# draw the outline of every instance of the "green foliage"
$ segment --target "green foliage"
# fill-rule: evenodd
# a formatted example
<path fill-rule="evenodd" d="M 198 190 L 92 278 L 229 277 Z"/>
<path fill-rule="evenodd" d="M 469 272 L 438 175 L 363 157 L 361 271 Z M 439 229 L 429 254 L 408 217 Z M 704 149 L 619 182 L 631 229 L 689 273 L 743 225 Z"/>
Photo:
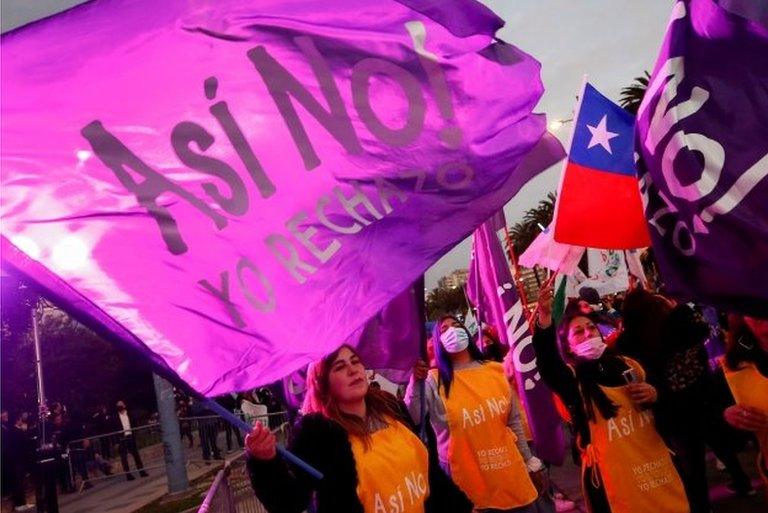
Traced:
<path fill-rule="evenodd" d="M 516 223 L 509 228 L 510 237 L 512 241 L 514 252 L 519 257 L 528 247 L 538 235 L 542 231 L 540 226 L 547 227 L 551 222 L 553 217 L 556 198 L 555 194 L 550 192 L 545 199 L 541 200 L 536 207 L 526 211 L 521 222 Z"/>
<path fill-rule="evenodd" d="M 428 295 L 426 299 L 426 315 L 429 320 L 433 320 L 439 315 L 443 313 L 464 314 L 468 309 L 467 301 L 464 292 L 462 288 L 434 288 Z"/>
<path fill-rule="evenodd" d="M 155 410 L 152 375 L 147 361 L 124 350 L 113 343 L 106 341 L 62 311 L 53 308 L 46 311 L 41 323 L 41 342 L 43 349 L 43 365 L 47 391 L 51 399 L 63 402 L 73 410 L 76 404 L 79 413 L 87 414 L 103 403 L 111 408 L 119 398 L 125 400 L 134 415 L 142 422 Z"/>
<path fill-rule="evenodd" d="M 2 335 L 2 350 L 1 387 L 3 408 L 9 410 L 12 415 L 21 410 L 36 411 L 36 382 L 34 370 L 34 348 L 31 333 L 31 313 L 33 306 L 37 304 L 40 297 L 38 291 L 7 275 L 3 275 L 0 285 L 2 296 L 0 312 Z"/>
<path fill-rule="evenodd" d="M 156 409 L 151 371 L 147 361 L 102 338 L 41 297 L 35 290 L 13 277 L 3 277 L 2 284 L 2 405 L 13 414 L 23 411 L 37 411 L 37 398 L 34 348 L 31 324 L 32 305 L 39 305 L 39 328 L 46 395 L 49 404 L 56 401 L 65 403 L 74 419 L 86 419 L 102 403 L 112 408 L 118 399 L 123 399 L 140 419 Z"/>
<path fill-rule="evenodd" d="M 629 112 L 636 115 L 647 89 L 650 77 L 649 73 L 645 71 L 643 76 L 635 77 L 633 83 L 621 90 L 619 103 L 622 107 Z"/>

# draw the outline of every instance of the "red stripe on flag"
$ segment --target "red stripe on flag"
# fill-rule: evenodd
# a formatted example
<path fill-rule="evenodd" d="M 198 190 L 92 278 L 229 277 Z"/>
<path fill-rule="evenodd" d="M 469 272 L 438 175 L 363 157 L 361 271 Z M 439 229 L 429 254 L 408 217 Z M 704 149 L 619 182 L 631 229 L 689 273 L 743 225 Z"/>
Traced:
<path fill-rule="evenodd" d="M 557 242 L 586 247 L 606 249 L 626 249 L 650 246 L 650 239 L 642 205 L 637 179 L 633 177 L 609 172 L 600 171 L 569 162 L 566 168 L 558 203 L 554 237 Z"/>

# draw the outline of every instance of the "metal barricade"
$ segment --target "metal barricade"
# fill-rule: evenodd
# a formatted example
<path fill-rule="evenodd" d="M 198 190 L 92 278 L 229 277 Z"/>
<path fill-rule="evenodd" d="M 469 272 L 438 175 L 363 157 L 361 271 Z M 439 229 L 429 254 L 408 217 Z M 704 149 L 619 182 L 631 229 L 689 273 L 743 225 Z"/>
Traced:
<path fill-rule="evenodd" d="M 127 476 L 139 472 L 137 462 L 133 456 L 133 443 L 145 470 L 149 472 L 164 469 L 165 463 L 160 425 L 156 423 L 132 428 L 132 440 L 126 440 L 123 430 L 71 441 L 67 445 L 62 460 L 68 467 L 69 483 L 73 488 L 77 486 L 81 492 L 92 484 L 103 481 Z M 201 466 L 216 460 L 223 460 L 226 453 L 243 450 L 244 438 L 241 432 L 216 415 L 179 418 L 182 443 L 186 463 Z M 258 420 L 273 430 L 281 443 L 287 443 L 290 432 L 290 423 L 288 413 L 283 411 L 250 417 L 240 412 L 235 412 L 250 424 Z M 123 455 L 129 466 L 128 473 L 121 468 Z M 242 511 L 261 513 L 260 509 L 247 509 Z M 241 461 L 239 457 L 232 461 Z M 248 491 L 250 484 L 246 483 Z"/>
<path fill-rule="evenodd" d="M 236 513 L 235 506 L 232 490 L 229 484 L 228 478 L 230 471 L 228 466 L 218 472 L 201 505 L 198 510 L 198 513 Z"/>
<path fill-rule="evenodd" d="M 208 491 L 204 500 L 197 513 L 268 513 L 265 507 L 256 497 L 251 486 L 245 463 L 246 456 L 244 452 L 238 457 L 226 463 L 224 468 L 218 472 L 214 481 Z M 250 425 L 256 420 L 261 421 L 264 425 L 268 425 L 282 443 L 286 442 L 290 435 L 291 425 L 287 412 L 272 413 L 255 417 L 244 415 L 238 412 Z"/>
<path fill-rule="evenodd" d="M 73 440 L 68 443 L 63 454 L 69 468 L 68 477 L 74 489 L 78 477 L 80 480 L 79 491 L 95 482 L 145 471 L 164 468 L 164 460 L 161 441 L 162 437 L 159 424 L 149 424 L 132 428 L 130 436 L 126 436 L 124 430 Z M 123 458 L 129 465 L 129 471 L 119 471 Z"/>
<path fill-rule="evenodd" d="M 245 470 L 245 454 L 232 461 L 227 463 L 223 469 L 218 472 L 201 505 L 196 513 L 268 513 L 266 509 L 258 500 L 252 490 L 249 479 Z"/>

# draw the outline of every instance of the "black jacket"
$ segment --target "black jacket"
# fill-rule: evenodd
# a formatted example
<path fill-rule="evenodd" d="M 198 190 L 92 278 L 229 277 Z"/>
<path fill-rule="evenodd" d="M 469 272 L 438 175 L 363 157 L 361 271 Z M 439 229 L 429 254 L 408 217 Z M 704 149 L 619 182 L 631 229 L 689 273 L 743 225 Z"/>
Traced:
<path fill-rule="evenodd" d="M 231 396 L 231 394 L 225 394 L 214 399 L 218 404 L 222 406 L 226 409 L 231 412 L 239 408 L 239 403 L 237 399 Z"/>
<path fill-rule="evenodd" d="M 108 420 L 109 424 L 109 433 L 120 431 L 120 435 L 124 430 L 120 418 L 119 412 L 115 411 Z M 135 417 L 128 410 L 128 416 L 132 430 L 140 426 Z"/>
<path fill-rule="evenodd" d="M 579 436 L 581 442 L 585 447 L 591 440 L 589 422 L 581 392 L 579 382 L 571 369 L 562 358 L 558 347 L 555 327 L 553 325 L 546 328 L 535 327 L 532 342 L 536 356 L 538 368 L 545 383 L 558 396 L 569 411 L 574 432 Z M 602 482 L 595 486 L 590 478 L 592 470 L 582 474 L 582 486 L 584 495 L 590 506 L 591 513 L 610 513 L 610 509 Z M 600 376 L 598 382 L 609 386 L 613 386 L 623 383 L 623 377 L 619 374 L 620 369 L 613 367 Z M 574 456 L 574 463 L 579 463 Z"/>
<path fill-rule="evenodd" d="M 270 513 L 299 513 L 305 510 L 311 501 L 312 493 L 316 492 L 317 513 L 363 513 L 363 508 L 356 491 L 358 479 L 352 449 L 346 431 L 337 423 L 319 414 L 309 414 L 298 419 L 294 427 L 290 448 L 292 452 L 324 474 L 324 478 L 319 482 L 300 469 L 290 466 L 280 456 L 266 462 L 249 457 L 248 466 L 252 486 L 257 496 Z M 426 512 L 431 513 L 468 513 L 472 511 L 472 504 L 439 467 L 436 454 L 430 452 L 429 464 L 430 496 L 426 504 Z M 403 407 L 403 415 L 399 420 L 410 428 L 415 429 Z"/>

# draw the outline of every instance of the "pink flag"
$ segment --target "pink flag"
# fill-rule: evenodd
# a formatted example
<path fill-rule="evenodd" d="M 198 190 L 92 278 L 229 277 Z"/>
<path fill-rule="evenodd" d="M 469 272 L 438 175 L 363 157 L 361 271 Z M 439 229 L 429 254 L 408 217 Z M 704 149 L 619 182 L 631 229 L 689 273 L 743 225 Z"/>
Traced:
<path fill-rule="evenodd" d="M 517 262 L 523 267 L 533 268 L 537 265 L 551 270 L 559 274 L 568 275 L 572 275 L 576 273 L 578 268 L 578 264 L 585 250 L 585 248 L 557 242 L 554 238 L 552 226 L 549 227 L 542 231 L 523 253 Z"/>
<path fill-rule="evenodd" d="M 629 273 L 637 278 L 644 287 L 647 287 L 648 281 L 644 271 L 639 250 L 625 250 L 624 255 Z"/>
<path fill-rule="evenodd" d="M 118 337 L 204 394 L 214 395 L 272 382 L 339 346 L 453 246 L 502 206 L 521 185 L 514 170 L 545 133 L 545 118 L 531 113 L 542 93 L 538 61 L 494 37 L 503 22 L 480 3 L 468 0 L 436 7 L 434 2 L 384 0 L 163 2 L 132 0 L 96 0 L 2 36 L 1 227 L 4 261 L 34 279 L 83 320 Z"/>

